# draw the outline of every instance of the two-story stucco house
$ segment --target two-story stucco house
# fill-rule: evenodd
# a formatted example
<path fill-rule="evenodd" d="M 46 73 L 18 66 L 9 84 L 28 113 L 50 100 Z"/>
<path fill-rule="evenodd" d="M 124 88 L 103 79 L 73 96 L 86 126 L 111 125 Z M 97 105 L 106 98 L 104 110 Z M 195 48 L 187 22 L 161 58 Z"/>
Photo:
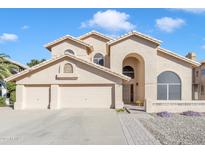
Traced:
<path fill-rule="evenodd" d="M 160 47 L 161 41 L 141 33 L 134 31 L 128 33 L 118 38 L 113 39 L 98 32 L 92 31 L 77 38 L 72 36 L 66 35 L 46 45 L 45 46 L 52 55 L 51 59 L 6 79 L 8 81 L 15 81 L 17 85 L 16 93 L 17 97 L 15 105 L 15 109 L 50 109 L 73 108 L 123 108 L 125 104 L 135 104 L 145 106 L 146 112 L 156 112 L 165 110 L 175 112 L 179 112 L 185 110 L 189 110 L 205 111 L 204 101 L 195 100 L 193 86 L 193 70 L 200 67 L 201 64 L 192 59 L 189 55 L 186 57 L 181 56 Z"/>

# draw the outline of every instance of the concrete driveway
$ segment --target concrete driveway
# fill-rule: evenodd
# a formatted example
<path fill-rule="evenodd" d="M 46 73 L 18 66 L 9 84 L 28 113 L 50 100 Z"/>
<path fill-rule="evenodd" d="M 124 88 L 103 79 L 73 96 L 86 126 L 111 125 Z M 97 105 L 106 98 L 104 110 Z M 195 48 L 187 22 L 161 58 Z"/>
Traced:
<path fill-rule="evenodd" d="M 113 110 L 107 109 L 66 109 L 62 110 L 53 111 L 45 110 L 24 110 L 20 111 L 12 110 L 0 110 L 0 144 L 127 144 L 117 113 Z"/>

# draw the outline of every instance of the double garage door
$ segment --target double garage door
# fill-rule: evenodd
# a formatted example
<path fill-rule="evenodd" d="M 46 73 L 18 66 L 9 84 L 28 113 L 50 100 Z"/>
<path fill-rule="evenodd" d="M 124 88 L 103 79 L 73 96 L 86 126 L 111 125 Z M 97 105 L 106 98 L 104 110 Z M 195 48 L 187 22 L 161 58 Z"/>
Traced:
<path fill-rule="evenodd" d="M 76 86 L 61 86 L 58 88 L 59 98 L 59 107 L 62 108 L 110 108 L 112 105 L 112 86 L 104 86 L 98 85 L 90 86 L 84 85 L 86 86 L 80 86 L 74 85 Z M 26 93 L 25 108 L 36 109 L 47 109 L 51 101 L 51 97 L 50 86 L 27 86 L 26 89 Z"/>

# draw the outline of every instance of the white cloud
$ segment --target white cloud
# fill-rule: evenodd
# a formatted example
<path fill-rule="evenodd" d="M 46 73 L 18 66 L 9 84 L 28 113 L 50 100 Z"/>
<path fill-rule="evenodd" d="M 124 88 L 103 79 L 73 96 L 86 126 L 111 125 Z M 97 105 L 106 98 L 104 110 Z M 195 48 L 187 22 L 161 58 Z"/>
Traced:
<path fill-rule="evenodd" d="M 20 28 L 23 30 L 25 30 L 31 28 L 27 25 L 25 25 Z"/>
<path fill-rule="evenodd" d="M 179 10 L 190 13 L 199 14 L 205 13 L 205 9 L 203 8 L 204 9 L 200 8 L 179 8 L 181 9 L 176 9 L 174 10 Z"/>
<path fill-rule="evenodd" d="M 0 35 L 0 41 L 5 42 L 10 42 L 8 41 L 12 42 L 10 41 L 15 41 L 19 38 L 18 37 L 16 34 L 2 33 L 4 34 Z"/>
<path fill-rule="evenodd" d="M 86 22 L 81 23 L 81 27 L 83 28 L 86 27 L 98 27 L 102 28 L 106 30 L 113 31 L 118 31 L 122 30 L 127 31 L 133 30 L 135 27 L 135 25 L 134 25 L 128 21 L 128 20 L 130 16 L 127 14 L 123 12 L 121 12 L 114 10 L 107 10 L 103 12 L 101 11 L 100 11 L 93 15 L 92 19 L 91 19 Z"/>
<path fill-rule="evenodd" d="M 185 21 L 184 20 L 179 18 L 174 18 L 176 19 L 169 17 L 162 17 L 164 18 L 157 19 L 156 22 L 156 26 L 161 30 L 167 32 L 172 32 L 176 29 L 179 28 L 185 24 Z"/>

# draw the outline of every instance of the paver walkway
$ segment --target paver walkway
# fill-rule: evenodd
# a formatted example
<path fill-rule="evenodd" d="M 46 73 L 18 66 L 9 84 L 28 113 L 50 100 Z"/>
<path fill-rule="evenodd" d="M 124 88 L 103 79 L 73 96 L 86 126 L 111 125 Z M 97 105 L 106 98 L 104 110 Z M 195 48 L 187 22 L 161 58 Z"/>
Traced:
<path fill-rule="evenodd" d="M 159 145 L 160 143 L 159 141 L 155 139 L 151 133 L 141 124 L 138 118 L 138 117 L 143 115 L 139 114 L 128 114 L 124 113 L 122 114 L 118 114 L 123 130 L 125 136 L 128 144 L 133 145 Z"/>

